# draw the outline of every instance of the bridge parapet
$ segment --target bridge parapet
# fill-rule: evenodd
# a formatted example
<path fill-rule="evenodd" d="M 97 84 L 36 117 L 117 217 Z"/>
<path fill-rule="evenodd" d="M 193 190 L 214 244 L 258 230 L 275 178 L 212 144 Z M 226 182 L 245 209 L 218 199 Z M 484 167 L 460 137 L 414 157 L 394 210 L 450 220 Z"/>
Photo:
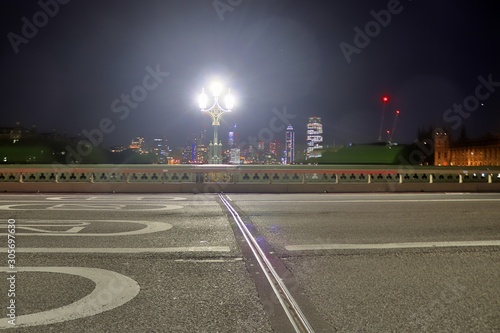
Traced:
<path fill-rule="evenodd" d="M 249 184 L 320 184 L 401 183 L 496 183 L 500 182 L 500 168 L 490 169 L 424 168 L 405 169 L 389 166 L 356 167 L 348 168 L 344 166 L 246 166 L 209 165 L 205 166 L 177 166 L 167 167 L 154 165 L 142 166 L 111 166 L 90 166 L 70 167 L 30 166 L 4 167 L 0 168 L 0 183 L 12 182 L 27 183 L 164 183 L 196 183 Z"/>

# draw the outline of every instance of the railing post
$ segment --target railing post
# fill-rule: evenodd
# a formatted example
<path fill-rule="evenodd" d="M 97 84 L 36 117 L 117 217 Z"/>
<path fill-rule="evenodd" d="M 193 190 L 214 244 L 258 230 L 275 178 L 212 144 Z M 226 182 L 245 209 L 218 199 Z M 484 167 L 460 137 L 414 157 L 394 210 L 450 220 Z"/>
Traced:
<path fill-rule="evenodd" d="M 463 175 L 461 174 L 459 174 L 459 182 L 460 184 L 463 183 Z"/>
<path fill-rule="evenodd" d="M 401 172 L 399 175 L 399 183 L 402 184 L 403 182 L 403 175 Z"/>
<path fill-rule="evenodd" d="M 429 183 L 431 183 L 432 185 L 433 181 L 433 174 L 431 173 L 429 177 Z"/>
<path fill-rule="evenodd" d="M 493 179 L 492 175 L 493 174 L 488 174 L 488 183 L 492 183 L 492 177 Z"/>
<path fill-rule="evenodd" d="M 369 185 L 371 182 L 371 175 L 372 174 L 368 173 L 368 178 L 367 176 L 368 180 L 367 179 Z"/>

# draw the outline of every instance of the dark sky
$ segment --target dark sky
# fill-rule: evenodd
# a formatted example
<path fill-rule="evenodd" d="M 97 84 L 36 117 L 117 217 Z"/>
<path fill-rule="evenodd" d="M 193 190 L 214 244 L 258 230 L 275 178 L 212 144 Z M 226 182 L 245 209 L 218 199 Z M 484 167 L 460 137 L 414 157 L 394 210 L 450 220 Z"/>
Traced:
<path fill-rule="evenodd" d="M 128 143 L 133 136 L 144 136 L 148 139 L 164 135 L 174 145 L 183 145 L 190 132 L 206 128 L 211 132 L 209 116 L 200 113 L 195 96 L 216 76 L 237 96 L 238 102 L 232 114 L 225 114 L 221 134 L 237 122 L 242 140 L 252 136 L 284 138 L 279 121 L 273 123 L 274 109 L 296 116 L 289 121 L 295 127 L 299 143 L 305 140 L 306 124 L 308 116 L 322 116 L 326 144 L 375 142 L 378 137 L 382 108 L 381 95 L 386 94 L 391 98 L 386 108 L 384 131 L 392 127 L 395 109 L 401 110 L 394 135 L 395 142 L 409 143 L 415 140 L 419 127 L 438 126 L 459 127 L 464 124 L 470 137 L 480 136 L 490 132 L 500 132 L 500 22 L 494 1 L 421 0 L 381 1 L 219 0 L 219 4 L 234 4 L 220 17 L 212 0 L 147 0 L 135 1 L 71 0 L 50 17 L 40 13 L 44 2 L 53 13 L 55 0 L 28 1 L 6 0 L 1 3 L 1 28 L 4 36 L 1 51 L 2 116 L 0 126 L 13 126 L 17 120 L 27 128 L 36 123 L 40 131 L 56 130 L 76 134 L 98 128 L 102 119 L 110 119 L 114 130 L 104 133 L 104 146 Z M 167 73 L 127 115 L 125 111 L 113 112 L 111 104 L 123 94 L 140 91 L 148 67 Z M 355 26 L 364 31 L 368 23 L 370 43 L 359 37 L 357 53 L 351 53 L 349 64 L 339 44 L 355 46 Z M 385 27 L 369 22 L 375 20 L 371 12 L 387 11 L 388 7 L 394 12 Z M 35 20 L 40 25 L 36 34 L 22 25 Z M 461 113 L 446 110 L 464 102 L 470 103 Z M 488 88 L 480 86 L 479 76 L 494 82 Z M 477 106 L 476 88 L 483 104 Z M 125 105 L 120 100 L 116 107 Z"/>

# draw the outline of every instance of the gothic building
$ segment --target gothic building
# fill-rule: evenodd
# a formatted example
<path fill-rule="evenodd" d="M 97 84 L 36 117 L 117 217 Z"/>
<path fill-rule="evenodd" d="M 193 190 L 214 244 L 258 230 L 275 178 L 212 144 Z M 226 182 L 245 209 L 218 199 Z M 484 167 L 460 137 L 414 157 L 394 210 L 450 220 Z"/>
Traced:
<path fill-rule="evenodd" d="M 434 166 L 500 166 L 500 136 L 495 136 L 491 135 L 481 139 L 471 140 L 462 140 L 452 141 L 448 132 L 441 129 L 434 130 L 433 137 L 435 146 L 434 161 Z"/>

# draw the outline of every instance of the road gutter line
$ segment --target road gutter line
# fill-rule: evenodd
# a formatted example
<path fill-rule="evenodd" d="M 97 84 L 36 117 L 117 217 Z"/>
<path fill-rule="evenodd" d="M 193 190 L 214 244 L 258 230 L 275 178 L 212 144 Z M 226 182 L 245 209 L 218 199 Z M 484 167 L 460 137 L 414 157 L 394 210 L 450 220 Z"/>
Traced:
<path fill-rule="evenodd" d="M 301 333 L 305 332 L 310 333 L 314 333 L 314 330 L 301 310 L 297 303 L 268 259 L 256 240 L 252 235 L 239 215 L 226 198 L 221 194 L 219 194 L 219 198 L 229 211 L 241 232 L 268 281 L 288 318 L 297 333 Z"/>

